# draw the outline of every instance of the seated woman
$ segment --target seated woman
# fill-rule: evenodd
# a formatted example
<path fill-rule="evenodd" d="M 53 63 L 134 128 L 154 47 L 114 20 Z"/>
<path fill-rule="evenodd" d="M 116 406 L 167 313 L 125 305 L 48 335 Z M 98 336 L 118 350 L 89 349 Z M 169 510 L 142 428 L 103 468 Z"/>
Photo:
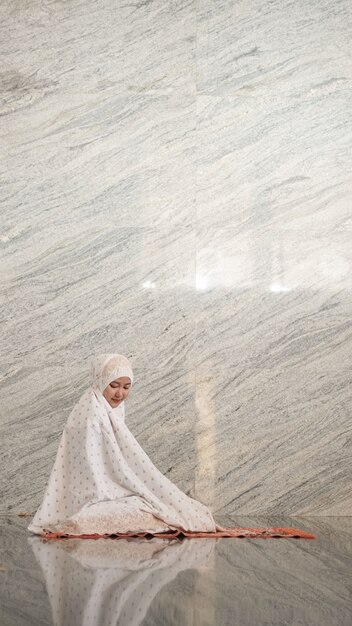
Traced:
<path fill-rule="evenodd" d="M 185 494 L 157 469 L 126 426 L 124 402 L 133 384 L 133 374 L 130 362 L 125 356 L 118 354 L 103 354 L 91 359 L 91 386 L 84 392 L 71 412 L 64 428 L 56 457 L 41 504 L 28 527 L 29 532 L 49 538 L 65 536 L 80 537 L 93 537 L 117 535 L 154 535 L 167 537 L 179 535 L 205 537 L 290 537 L 315 538 L 311 533 L 293 528 L 254 528 L 222 527 L 217 524 L 207 506 Z"/>
<path fill-rule="evenodd" d="M 210 511 L 204 504 L 189 497 L 158 470 L 130 432 L 125 422 L 125 402 L 133 383 L 133 374 L 131 364 L 125 356 L 118 354 L 101 354 L 91 360 L 91 386 L 84 392 L 71 412 L 63 431 L 56 458 L 42 502 L 28 528 L 31 532 L 45 536 L 54 533 L 60 536 L 104 535 L 138 533 L 162 533 L 176 531 L 211 532 L 226 530 L 216 524 Z"/>

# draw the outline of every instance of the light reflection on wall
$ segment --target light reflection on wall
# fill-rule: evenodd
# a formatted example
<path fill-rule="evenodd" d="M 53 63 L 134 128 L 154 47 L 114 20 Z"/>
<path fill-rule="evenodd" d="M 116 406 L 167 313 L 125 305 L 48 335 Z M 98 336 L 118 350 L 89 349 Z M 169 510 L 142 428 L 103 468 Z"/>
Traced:
<path fill-rule="evenodd" d="M 224 241 L 221 248 L 206 246 L 200 248 L 197 254 L 197 270 L 195 280 L 196 291 L 205 291 L 219 287 L 230 289 L 255 287 L 266 288 L 273 292 L 287 292 L 298 289 L 336 288 L 338 282 L 341 287 L 351 288 L 351 264 L 348 258 L 349 252 L 344 253 L 343 247 L 339 248 L 324 237 L 309 237 L 299 239 L 291 232 L 273 232 L 257 237 L 231 241 L 231 239 Z"/>
<path fill-rule="evenodd" d="M 195 435 L 195 450 L 196 456 L 195 479 L 195 497 L 211 508 L 212 508 L 215 498 L 216 456 L 216 432 L 215 428 L 216 418 L 216 410 L 212 399 L 214 390 L 214 380 L 212 374 L 213 366 L 209 362 L 208 367 L 202 366 L 202 375 L 198 380 L 197 373 L 197 368 L 195 375 L 195 404 L 196 412 Z M 205 376 L 205 369 L 209 373 Z"/>

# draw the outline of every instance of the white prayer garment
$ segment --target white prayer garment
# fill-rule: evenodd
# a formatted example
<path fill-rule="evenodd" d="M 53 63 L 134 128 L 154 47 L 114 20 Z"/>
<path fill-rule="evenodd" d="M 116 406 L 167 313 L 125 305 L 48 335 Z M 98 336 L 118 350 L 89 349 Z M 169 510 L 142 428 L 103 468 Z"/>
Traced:
<path fill-rule="evenodd" d="M 57 454 L 41 504 L 28 527 L 29 531 L 36 534 L 58 532 L 71 535 L 92 534 L 110 535 L 116 533 L 144 532 L 157 533 L 173 530 L 216 532 L 219 528 L 206 505 L 189 497 L 157 469 L 125 424 L 125 408 L 123 400 L 117 408 L 112 408 L 102 393 L 109 383 L 123 376 L 128 376 L 133 384 L 133 374 L 130 362 L 125 356 L 117 354 L 100 354 L 91 360 L 91 385 L 82 395 L 72 410 L 64 427 Z"/>

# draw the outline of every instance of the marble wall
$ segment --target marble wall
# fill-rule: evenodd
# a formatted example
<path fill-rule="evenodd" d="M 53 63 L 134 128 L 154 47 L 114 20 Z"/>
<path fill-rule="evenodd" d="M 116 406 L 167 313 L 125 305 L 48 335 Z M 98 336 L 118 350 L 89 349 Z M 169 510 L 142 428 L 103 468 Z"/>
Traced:
<path fill-rule="evenodd" d="M 107 351 L 127 354 L 133 364 L 136 382 L 127 402 L 126 422 L 159 469 L 187 493 L 209 505 L 216 516 L 261 513 L 296 515 L 351 515 L 351 359 L 352 165 L 352 64 L 350 50 L 352 11 L 350 0 L 128 0 L 11 0 L 1 5 L 1 138 L 2 150 L 1 267 L 2 321 L 1 374 L 2 512 L 36 511 L 53 463 L 62 429 L 73 405 L 89 384 L 88 360 L 91 355 Z"/>

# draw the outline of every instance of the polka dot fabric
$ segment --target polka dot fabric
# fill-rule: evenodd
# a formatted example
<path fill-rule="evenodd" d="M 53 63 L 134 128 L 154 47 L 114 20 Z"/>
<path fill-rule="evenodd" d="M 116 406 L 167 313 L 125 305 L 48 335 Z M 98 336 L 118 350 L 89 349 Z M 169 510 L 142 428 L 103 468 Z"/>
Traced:
<path fill-rule="evenodd" d="M 133 383 L 133 374 L 128 360 L 123 355 L 105 354 L 94 358 L 91 363 L 91 385 L 82 395 L 71 412 L 63 431 L 54 463 L 42 502 L 28 528 L 30 532 L 42 535 L 53 533 L 74 535 L 91 534 L 110 535 L 116 533 L 150 532 L 155 533 L 178 529 L 186 531 L 205 532 L 215 532 L 217 527 L 210 510 L 202 503 L 189 497 L 159 471 L 131 433 L 125 422 L 124 401 L 114 410 L 102 394 L 106 386 L 120 376 L 130 376 Z"/>

